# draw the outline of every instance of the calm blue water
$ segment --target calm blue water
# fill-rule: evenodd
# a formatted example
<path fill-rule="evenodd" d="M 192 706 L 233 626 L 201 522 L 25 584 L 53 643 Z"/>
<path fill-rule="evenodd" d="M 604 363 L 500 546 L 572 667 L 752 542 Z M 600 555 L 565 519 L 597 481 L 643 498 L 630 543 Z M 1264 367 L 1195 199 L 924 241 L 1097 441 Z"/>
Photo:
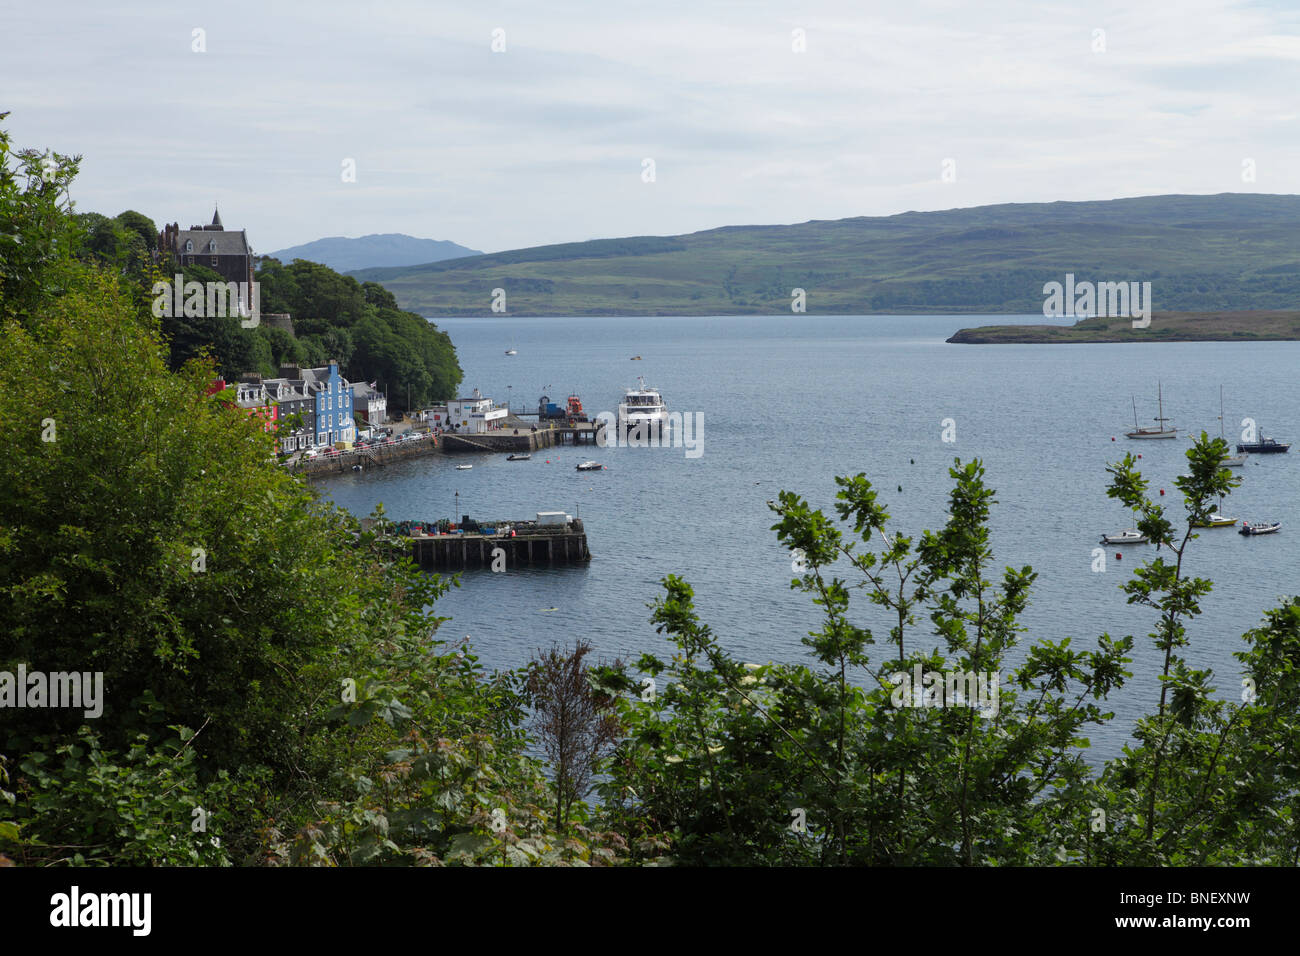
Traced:
<path fill-rule="evenodd" d="M 983 459 L 998 501 L 991 516 L 997 566 L 1030 564 L 1038 573 L 1024 639 L 1071 637 L 1088 647 L 1103 631 L 1137 636 L 1132 682 L 1111 700 L 1117 720 L 1093 741 L 1098 757 L 1118 753 L 1136 717 L 1155 708 L 1159 659 L 1146 635 L 1155 624 L 1151 612 L 1127 606 L 1119 587 L 1150 547 L 1109 548 L 1105 573 L 1090 569 L 1100 533 L 1132 526 L 1126 511 L 1105 495 L 1107 463 L 1138 451 L 1153 485 L 1175 495 L 1173 479 L 1185 470 L 1187 441 L 1129 442 L 1134 392 L 1141 419 L 1155 416 L 1156 380 L 1162 380 L 1166 410 L 1180 429 L 1218 433 L 1219 387 L 1223 383 L 1229 424 L 1250 415 L 1278 439 L 1300 440 L 1300 343 L 1169 343 L 1144 345 L 960 346 L 943 343 L 954 330 L 986 322 L 973 316 L 879 317 L 747 317 L 704 318 L 439 319 L 457 346 L 468 390 L 533 408 L 543 392 L 557 402 L 577 392 L 589 412 L 612 411 L 638 374 L 661 390 L 671 411 L 704 413 L 703 455 L 689 460 L 681 448 L 555 448 L 526 462 L 507 462 L 504 455 L 425 459 L 317 482 L 320 489 L 350 511 L 366 515 L 378 501 L 396 518 L 471 514 L 477 517 L 527 517 L 539 510 L 565 510 L 583 517 L 594 559 L 587 567 L 467 575 L 438 608 L 453 618 L 443 636 L 469 636 L 487 666 L 520 667 L 536 649 L 585 637 L 607 659 L 670 648 L 647 621 L 663 575 L 679 573 L 694 586 L 699 613 L 733 654 L 750 661 L 807 659 L 800 638 L 819 623 L 809 599 L 790 590 L 791 558 L 776 541 L 766 500 L 792 489 L 833 515 L 834 475 L 867 473 L 900 530 L 908 534 L 943 525 L 953 457 Z M 1205 530 L 1189 551 L 1186 569 L 1216 582 L 1202 616 L 1190 625 L 1190 663 L 1214 669 L 1225 693 L 1239 694 L 1241 634 L 1296 586 L 1300 530 L 1295 514 L 1300 454 L 1252 457 L 1225 511 L 1240 518 L 1281 518 L 1285 530 L 1273 537 L 1245 538 L 1231 529 Z M 856 618 L 886 639 L 888 623 L 863 599 Z M 573 466 L 588 457 L 606 464 L 606 471 L 579 474 Z M 956 442 L 940 440 L 946 417 L 956 421 Z"/>

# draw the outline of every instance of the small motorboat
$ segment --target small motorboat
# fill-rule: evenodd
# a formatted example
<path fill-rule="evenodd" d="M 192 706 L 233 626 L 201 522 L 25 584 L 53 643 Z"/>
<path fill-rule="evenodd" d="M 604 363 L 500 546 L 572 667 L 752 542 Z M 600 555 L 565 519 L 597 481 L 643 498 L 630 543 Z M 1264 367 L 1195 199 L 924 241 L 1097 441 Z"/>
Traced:
<path fill-rule="evenodd" d="M 1276 533 L 1280 530 L 1280 521 L 1258 522 L 1254 523 L 1247 521 L 1243 521 L 1242 526 L 1239 533 L 1243 535 L 1260 535 Z"/>
<path fill-rule="evenodd" d="M 509 454 L 506 460 L 510 461 L 529 460 L 531 459 L 531 454 Z"/>
<path fill-rule="evenodd" d="M 1224 516 L 1216 512 L 1210 514 L 1205 522 L 1194 523 L 1194 527 L 1202 528 L 1235 526 L 1237 519 Z"/>
<path fill-rule="evenodd" d="M 457 470 L 469 470 L 473 468 L 473 464 L 459 464 L 455 466 Z"/>
<path fill-rule="evenodd" d="M 580 471 L 588 471 L 601 470 L 603 466 L 594 461 L 588 460 L 577 465 L 576 468 Z"/>
<path fill-rule="evenodd" d="M 1136 529 L 1130 529 L 1114 534 L 1103 534 L 1101 541 L 1102 544 L 1114 545 L 1131 544 L 1144 544 L 1148 543 L 1148 538 Z"/>
<path fill-rule="evenodd" d="M 639 355 L 635 356 L 634 356 L 629 359 L 635 361 L 639 360 L 642 360 L 642 357 Z"/>

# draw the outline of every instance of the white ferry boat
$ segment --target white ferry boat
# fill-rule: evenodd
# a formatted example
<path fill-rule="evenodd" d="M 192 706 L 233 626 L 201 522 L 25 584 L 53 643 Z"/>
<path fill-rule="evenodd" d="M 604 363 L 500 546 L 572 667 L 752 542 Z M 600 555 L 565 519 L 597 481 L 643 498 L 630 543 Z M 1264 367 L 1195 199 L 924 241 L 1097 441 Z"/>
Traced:
<path fill-rule="evenodd" d="M 638 387 L 628 389 L 623 403 L 619 405 L 619 419 L 630 427 L 641 425 L 659 425 L 665 421 L 667 413 L 666 406 L 658 390 L 645 386 L 644 377 L 638 377 Z"/>

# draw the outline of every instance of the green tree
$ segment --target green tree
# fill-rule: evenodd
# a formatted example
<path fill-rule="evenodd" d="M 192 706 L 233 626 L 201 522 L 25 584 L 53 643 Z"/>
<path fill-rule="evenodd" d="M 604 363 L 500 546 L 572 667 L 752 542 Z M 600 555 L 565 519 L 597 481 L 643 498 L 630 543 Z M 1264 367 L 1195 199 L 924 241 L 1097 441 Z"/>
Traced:
<path fill-rule="evenodd" d="M 652 620 L 679 648 L 670 662 L 647 654 L 636 666 L 666 688 L 648 701 L 635 694 L 622 697 L 620 717 L 629 734 L 606 766 L 605 804 L 615 825 L 633 847 L 671 843 L 675 857 L 687 863 L 922 865 L 1022 864 L 1050 862 L 1085 815 L 1088 771 L 1082 756 L 1084 730 L 1110 719 L 1099 703 L 1124 680 L 1129 639 L 1100 638 L 1095 650 L 1073 650 L 1070 639 L 1035 643 L 1017 668 L 1008 665 L 1034 572 L 1006 568 L 998 582 L 986 577 L 991 560 L 987 525 L 992 498 L 978 461 L 953 468 L 948 524 L 915 540 L 886 530 L 888 517 L 864 475 L 839 479 L 837 513 L 857 540 L 851 540 L 826 516 L 789 492 L 770 504 L 781 520 L 773 527 L 804 570 L 791 586 L 809 595 L 823 615 L 823 627 L 803 640 L 817 665 L 746 665 L 729 656 L 695 614 L 690 586 L 670 575 Z M 896 649 L 873 660 L 874 633 L 853 621 L 850 598 L 858 588 L 891 619 L 890 638 Z M 938 645 L 907 636 L 924 608 Z M 917 672 L 944 676 L 924 691 L 902 679 Z M 853 586 L 834 573 L 838 561 L 862 575 Z M 629 687 L 626 673 L 607 672 L 607 687 Z M 882 551 L 858 550 L 879 537 Z"/>
<path fill-rule="evenodd" d="M 25 321 L 37 314 L 44 305 L 66 290 L 73 273 L 73 258 L 83 231 L 70 214 L 73 206 L 67 189 L 78 171 L 80 157 L 33 149 L 14 150 L 9 134 L 0 126 L 0 317 L 15 317 Z M 9 114 L 0 111 L 0 125 Z"/>
<path fill-rule="evenodd" d="M 1189 626 L 1200 613 L 1200 602 L 1213 589 L 1210 580 L 1186 575 L 1185 558 L 1214 505 L 1241 483 L 1222 463 L 1228 444 L 1203 433 L 1188 452 L 1188 474 L 1175 480 L 1183 494 L 1184 514 L 1178 525 L 1146 494 L 1148 486 L 1131 454 L 1110 469 L 1114 479 L 1108 493 L 1134 511 L 1141 531 L 1173 560 L 1159 556 L 1143 565 L 1123 587 L 1129 602 L 1155 611 L 1158 623 L 1149 636 L 1162 657 L 1159 696 L 1153 712 L 1139 720 L 1134 732 L 1135 743 L 1107 765 L 1094 797 L 1103 825 L 1090 840 L 1089 860 L 1124 865 L 1295 865 L 1300 859 L 1297 752 L 1300 687 L 1294 664 L 1300 657 L 1300 604 L 1295 597 L 1265 614 L 1264 625 L 1245 634 L 1246 648 L 1235 656 L 1244 664 L 1239 702 L 1216 699 L 1213 672 L 1192 667 L 1184 655 L 1191 642 Z"/>

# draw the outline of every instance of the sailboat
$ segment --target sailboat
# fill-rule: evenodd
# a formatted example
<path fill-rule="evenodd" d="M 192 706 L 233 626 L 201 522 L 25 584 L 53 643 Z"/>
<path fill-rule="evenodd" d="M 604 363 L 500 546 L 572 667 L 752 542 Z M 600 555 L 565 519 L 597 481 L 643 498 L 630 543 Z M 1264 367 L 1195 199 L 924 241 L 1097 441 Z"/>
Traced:
<path fill-rule="evenodd" d="M 1125 433 L 1127 438 L 1134 439 L 1161 439 L 1177 437 L 1177 427 L 1164 428 L 1164 424 L 1173 420 L 1163 416 L 1162 390 L 1158 381 L 1158 403 L 1159 413 L 1155 420 L 1160 424 L 1158 428 L 1138 427 L 1135 398 L 1133 399 L 1134 421 L 1135 427 L 1134 431 Z"/>
<path fill-rule="evenodd" d="M 1244 451 L 1236 455 L 1225 455 L 1221 463 L 1224 467 L 1240 467 L 1244 465 L 1250 455 Z M 1223 393 L 1222 385 L 1220 389 L 1221 397 L 1221 412 L 1219 417 L 1221 429 L 1221 438 L 1226 442 L 1224 434 Z"/>
<path fill-rule="evenodd" d="M 1237 519 L 1225 516 L 1222 514 L 1224 498 L 1220 495 L 1220 507 L 1218 511 L 1212 512 L 1208 515 L 1205 521 L 1199 522 L 1193 522 L 1193 527 L 1201 528 L 1228 527 L 1236 525 Z"/>
<path fill-rule="evenodd" d="M 1219 512 L 1209 514 L 1206 521 L 1193 523 L 1193 527 L 1201 528 L 1224 527 L 1235 526 L 1237 519 L 1224 516 Z"/>

